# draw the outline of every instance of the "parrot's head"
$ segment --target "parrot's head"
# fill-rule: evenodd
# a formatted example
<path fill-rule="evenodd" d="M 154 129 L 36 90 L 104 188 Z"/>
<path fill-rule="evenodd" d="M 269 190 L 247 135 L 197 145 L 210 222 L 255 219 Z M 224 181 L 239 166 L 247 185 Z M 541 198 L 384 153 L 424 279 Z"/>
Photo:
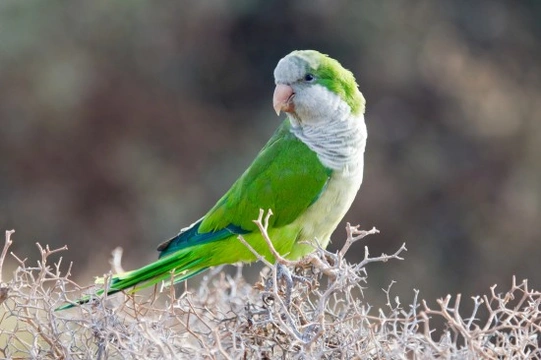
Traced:
<path fill-rule="evenodd" d="M 363 114 L 365 107 L 365 101 L 351 72 L 341 66 L 339 62 L 315 50 L 304 50 L 300 51 L 294 51 L 283 58 L 279 61 L 274 72 L 276 86 L 273 98 L 273 106 L 278 115 L 282 111 L 288 113 L 298 124 L 316 124 L 330 119 L 343 118 Z"/>

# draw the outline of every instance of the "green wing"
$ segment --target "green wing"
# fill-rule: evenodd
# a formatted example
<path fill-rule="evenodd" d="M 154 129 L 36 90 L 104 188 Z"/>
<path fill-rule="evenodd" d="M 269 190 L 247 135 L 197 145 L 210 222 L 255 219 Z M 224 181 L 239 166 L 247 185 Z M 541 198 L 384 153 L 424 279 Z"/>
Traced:
<path fill-rule="evenodd" d="M 247 232 L 257 230 L 253 220 L 257 219 L 260 209 L 272 209 L 274 216 L 270 218 L 270 227 L 280 227 L 291 223 L 311 205 L 320 195 L 324 189 L 332 171 L 322 165 L 316 154 L 289 131 L 291 124 L 286 119 L 243 175 L 235 182 L 231 188 L 205 216 L 199 228 L 199 232 L 215 232 L 232 225 Z"/>
<path fill-rule="evenodd" d="M 181 233 L 158 247 L 161 257 L 171 254 L 181 249 L 199 244 L 222 240 L 228 238 L 233 234 L 245 234 L 258 230 L 253 220 L 258 219 L 259 209 L 271 209 L 274 215 L 270 219 L 269 227 L 279 227 L 289 224 L 305 211 L 312 203 L 316 201 L 324 189 L 332 171 L 322 165 L 315 153 L 289 131 L 291 125 L 287 119 L 278 129 L 250 166 L 231 188 L 203 218 Z"/>

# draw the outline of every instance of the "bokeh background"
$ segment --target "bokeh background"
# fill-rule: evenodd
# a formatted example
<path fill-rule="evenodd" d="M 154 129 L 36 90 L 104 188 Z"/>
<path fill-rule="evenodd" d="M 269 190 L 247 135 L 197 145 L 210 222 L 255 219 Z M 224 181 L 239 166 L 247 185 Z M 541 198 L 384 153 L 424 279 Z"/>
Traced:
<path fill-rule="evenodd" d="M 407 243 L 406 260 L 369 266 L 369 293 L 379 294 L 395 279 L 394 293 L 408 299 L 416 288 L 430 302 L 449 293 L 482 294 L 494 283 L 507 290 L 513 274 L 541 287 L 541 2 L 412 0 L 364 1 L 224 1 L 33 1 L 0 1 L 0 230 L 16 229 L 13 251 L 21 257 L 37 258 L 36 241 L 54 247 L 69 245 L 63 259 L 74 262 L 72 273 L 81 284 L 109 270 L 109 252 L 118 245 L 124 248 L 124 267 L 132 268 L 156 259 L 155 246 L 201 216 L 220 197 L 249 164 L 280 122 L 270 106 L 274 86 L 272 72 L 278 60 L 293 49 L 313 48 L 329 54 L 355 73 L 367 103 L 366 119 L 369 131 L 364 183 L 356 202 L 333 238 L 333 250 L 343 245 L 345 221 L 367 228 L 377 227 L 382 233 L 366 240 L 372 254 L 393 253 L 403 241 Z M 363 245 L 358 243 L 348 255 L 353 262 L 363 255 Z"/>

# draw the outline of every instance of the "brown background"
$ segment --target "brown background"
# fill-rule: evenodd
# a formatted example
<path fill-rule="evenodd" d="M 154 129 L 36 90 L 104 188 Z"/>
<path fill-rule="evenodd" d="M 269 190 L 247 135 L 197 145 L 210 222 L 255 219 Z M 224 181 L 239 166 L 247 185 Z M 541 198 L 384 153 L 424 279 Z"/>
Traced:
<path fill-rule="evenodd" d="M 244 170 L 280 122 L 272 111 L 273 69 L 279 59 L 293 49 L 315 48 L 336 58 L 353 71 L 367 100 L 368 144 L 363 188 L 345 220 L 382 231 L 366 241 L 373 254 L 394 252 L 403 241 L 407 243 L 406 261 L 370 266 L 369 291 L 378 292 L 396 279 L 395 292 L 409 298 L 414 287 L 431 301 L 448 293 L 479 294 L 495 283 L 506 289 L 514 273 L 540 287 L 541 224 L 541 55 L 541 3 L 537 1 L 307 1 L 218 1 L 120 2 L 3 1 L 0 7 L 0 229 L 16 229 L 14 251 L 21 257 L 36 258 L 35 241 L 55 247 L 68 244 L 64 259 L 75 262 L 73 274 L 82 284 L 107 271 L 110 250 L 122 245 L 126 269 L 155 260 L 155 245 L 202 216 Z M 334 237 L 333 248 L 342 245 L 344 232 L 342 224 Z M 363 255 L 363 245 L 357 244 L 349 254 L 351 261 Z"/>

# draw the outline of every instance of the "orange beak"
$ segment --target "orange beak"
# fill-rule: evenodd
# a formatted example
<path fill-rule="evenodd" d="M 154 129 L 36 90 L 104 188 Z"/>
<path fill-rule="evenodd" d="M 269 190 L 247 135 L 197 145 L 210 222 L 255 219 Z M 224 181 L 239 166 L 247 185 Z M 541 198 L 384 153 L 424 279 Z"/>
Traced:
<path fill-rule="evenodd" d="M 292 101 L 295 94 L 291 86 L 283 84 L 277 84 L 274 92 L 273 99 L 273 108 L 278 116 L 282 111 L 286 112 L 290 112 L 294 111 L 294 105 Z"/>

